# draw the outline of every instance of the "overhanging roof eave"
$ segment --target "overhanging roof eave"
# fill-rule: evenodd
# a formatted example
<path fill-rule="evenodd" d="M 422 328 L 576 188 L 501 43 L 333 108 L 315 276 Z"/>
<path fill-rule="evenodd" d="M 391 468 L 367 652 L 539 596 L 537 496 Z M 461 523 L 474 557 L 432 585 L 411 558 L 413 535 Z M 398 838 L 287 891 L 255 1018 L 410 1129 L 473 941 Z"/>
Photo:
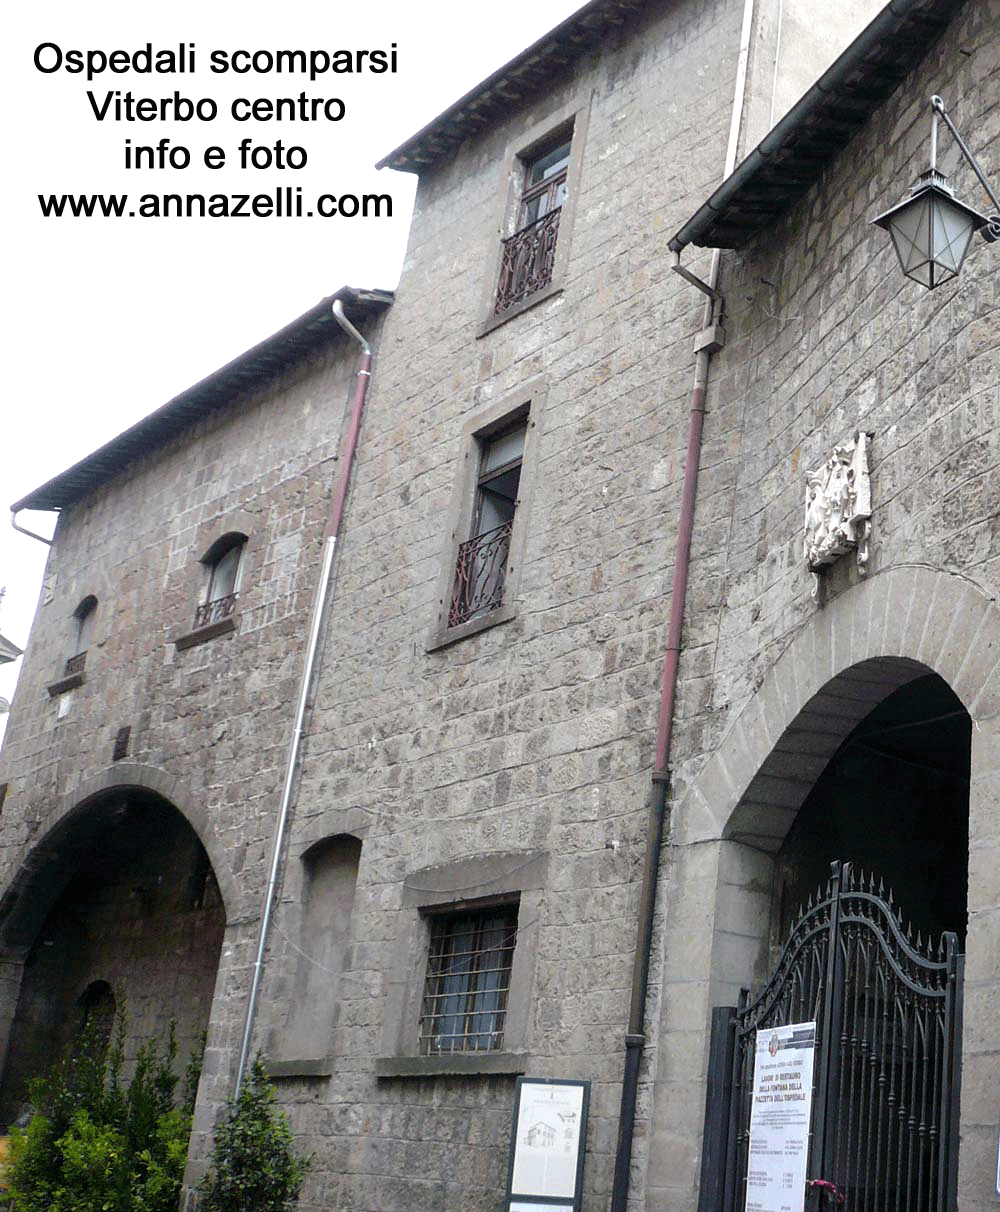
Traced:
<path fill-rule="evenodd" d="M 820 177 L 827 164 L 843 150 L 868 120 L 873 109 L 887 100 L 917 64 L 965 0 L 892 0 L 873 20 L 667 243 L 672 252 L 678 253 L 688 246 L 731 248 L 743 247 L 761 228 L 738 217 L 743 202 L 757 193 L 763 180 L 769 190 L 783 186 L 786 200 L 779 211 L 766 215 L 769 222 L 789 209 Z M 734 228 L 745 232 L 738 244 L 731 241 Z"/>
<path fill-rule="evenodd" d="M 342 331 L 331 315 L 332 302 L 339 299 L 354 322 L 383 312 L 392 302 L 393 292 L 343 287 L 277 332 L 174 398 L 9 507 L 14 514 L 22 510 L 55 511 L 69 507 L 136 460 L 152 452 L 193 423 L 255 387 L 268 376 L 293 365 Z"/>

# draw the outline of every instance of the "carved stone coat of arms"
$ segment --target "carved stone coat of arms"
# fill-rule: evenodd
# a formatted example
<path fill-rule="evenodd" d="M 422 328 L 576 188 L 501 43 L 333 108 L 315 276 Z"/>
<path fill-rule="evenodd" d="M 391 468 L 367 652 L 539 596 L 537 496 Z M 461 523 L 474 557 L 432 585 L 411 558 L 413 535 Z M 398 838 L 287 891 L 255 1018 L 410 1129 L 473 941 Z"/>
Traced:
<path fill-rule="evenodd" d="M 852 441 L 836 447 L 831 457 L 820 468 L 806 475 L 804 556 L 811 571 L 816 572 L 852 549 L 856 550 L 859 569 L 864 573 L 868 559 L 868 545 L 871 521 L 871 496 L 867 457 L 867 434 L 860 432 Z"/>

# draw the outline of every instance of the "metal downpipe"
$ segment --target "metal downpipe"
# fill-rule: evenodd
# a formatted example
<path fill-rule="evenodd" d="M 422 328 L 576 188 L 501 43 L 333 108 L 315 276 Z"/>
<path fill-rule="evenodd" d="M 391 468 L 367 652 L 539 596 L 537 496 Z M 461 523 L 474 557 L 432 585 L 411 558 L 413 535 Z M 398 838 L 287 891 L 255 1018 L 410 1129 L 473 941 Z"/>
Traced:
<path fill-rule="evenodd" d="M 363 347 L 341 462 L 340 479 L 325 529 L 323 558 L 313 605 L 306 654 L 297 702 L 278 816 L 276 820 L 268 882 L 263 902 L 258 943 L 248 998 L 239 1060 L 233 1095 L 234 1103 L 240 1093 L 248 1064 L 257 1002 L 263 970 L 264 958 L 283 853 L 293 787 L 304 730 L 304 720 L 314 673 L 325 603 L 335 590 L 335 554 L 370 380 L 373 357 L 370 345 L 345 316 L 341 302 L 337 300 L 331 305 L 334 318 L 343 330 Z"/>
<path fill-rule="evenodd" d="M 671 594 L 671 605 L 661 690 L 656 746 L 647 828 L 647 841 L 640 892 L 628 1025 L 625 1037 L 625 1053 L 610 1212 L 626 1212 L 630 1183 L 630 1173 L 641 1062 L 645 1043 L 645 1007 L 648 991 L 656 897 L 670 782 L 669 765 L 681 644 L 705 410 L 705 396 L 711 352 L 701 348 L 696 353 L 691 395 L 685 474 Z M 745 0 L 723 179 L 728 179 L 735 168 L 745 99 L 755 0 Z M 707 293 L 703 316 L 703 331 L 720 320 L 722 301 L 717 291 L 722 257 L 717 248 L 713 253 L 708 280 L 703 284 L 681 269 L 681 275 Z"/>
<path fill-rule="evenodd" d="M 44 538 L 44 537 L 19 525 L 17 521 L 17 515 L 21 512 L 21 508 L 12 508 L 11 513 L 10 522 L 13 529 L 18 532 L 37 540 L 51 547 L 54 540 Z"/>

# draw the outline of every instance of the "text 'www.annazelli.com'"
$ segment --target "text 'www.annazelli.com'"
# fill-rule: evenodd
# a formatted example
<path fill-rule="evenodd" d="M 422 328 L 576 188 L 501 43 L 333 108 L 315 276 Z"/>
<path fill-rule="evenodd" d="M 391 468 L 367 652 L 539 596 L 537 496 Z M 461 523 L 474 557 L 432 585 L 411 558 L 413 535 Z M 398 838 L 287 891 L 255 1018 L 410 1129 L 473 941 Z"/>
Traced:
<path fill-rule="evenodd" d="M 304 199 L 302 187 L 281 186 L 268 193 L 245 194 L 147 193 L 136 197 L 126 194 L 38 194 L 39 206 L 44 217 L 171 218 L 226 218 L 245 217 L 268 218 L 392 218 L 392 198 L 385 194 L 321 194 L 311 202 Z"/>

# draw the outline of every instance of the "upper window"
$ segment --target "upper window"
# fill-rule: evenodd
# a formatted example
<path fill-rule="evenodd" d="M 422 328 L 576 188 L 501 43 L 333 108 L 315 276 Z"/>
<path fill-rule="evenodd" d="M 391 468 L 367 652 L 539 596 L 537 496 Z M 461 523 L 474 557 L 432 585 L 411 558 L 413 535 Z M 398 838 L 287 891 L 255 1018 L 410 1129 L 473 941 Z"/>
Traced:
<path fill-rule="evenodd" d="M 498 400 L 488 408 L 468 418 L 464 426 L 436 594 L 437 613 L 427 650 L 444 646 L 514 618 L 538 462 L 546 389 L 543 378 L 527 381 L 520 390 Z"/>
<path fill-rule="evenodd" d="M 472 912 L 440 914 L 433 916 L 420 1022 L 419 1049 L 422 1055 L 499 1050 L 503 1046 L 504 1028 L 517 930 L 517 905 L 503 905 Z"/>
<path fill-rule="evenodd" d="M 195 628 L 218 622 L 232 614 L 236 603 L 239 587 L 241 561 L 246 539 L 244 534 L 230 533 L 217 540 L 203 557 L 202 562 L 206 569 L 206 585 L 202 602 L 197 608 L 194 623 Z"/>
<path fill-rule="evenodd" d="M 497 609 L 503 604 L 505 582 L 524 453 L 527 418 L 522 416 L 514 424 L 491 436 L 478 438 L 479 465 L 470 537 L 459 545 L 448 625 L 454 627 Z"/>
<path fill-rule="evenodd" d="M 66 662 L 65 671 L 66 676 L 82 673 L 85 666 L 87 652 L 93 641 L 98 601 L 94 595 L 88 595 L 80 603 L 74 612 L 70 647 L 71 653 Z"/>
<path fill-rule="evenodd" d="M 483 284 L 482 321 L 478 333 L 480 337 L 561 290 L 566 282 L 576 205 L 581 192 L 584 149 L 589 117 L 589 101 L 578 98 L 520 134 L 505 148 L 503 178 L 505 190 L 498 227 L 500 236 L 492 271 Z"/>
<path fill-rule="evenodd" d="M 552 283 L 562 209 L 567 197 L 567 181 L 572 143 L 571 137 L 562 137 L 555 146 L 523 162 L 523 187 L 518 205 L 517 230 L 503 241 L 494 312 L 498 316 Z"/>

